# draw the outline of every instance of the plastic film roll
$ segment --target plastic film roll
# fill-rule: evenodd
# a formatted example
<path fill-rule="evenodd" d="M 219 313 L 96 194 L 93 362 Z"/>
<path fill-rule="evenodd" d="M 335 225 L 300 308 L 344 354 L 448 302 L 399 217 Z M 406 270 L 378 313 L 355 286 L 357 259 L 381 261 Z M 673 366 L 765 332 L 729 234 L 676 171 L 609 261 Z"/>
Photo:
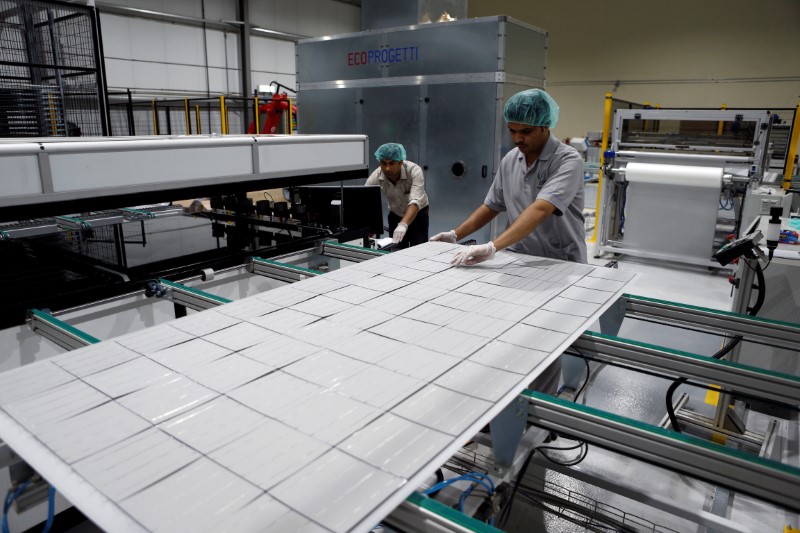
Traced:
<path fill-rule="evenodd" d="M 721 189 L 723 169 L 716 167 L 709 167 L 674 165 L 640 163 L 631 162 L 627 165 L 625 175 L 627 181 L 636 183 L 651 184 L 662 184 L 679 187 L 698 187 L 710 189 L 717 191 Z"/>
<path fill-rule="evenodd" d="M 722 183 L 723 168 L 709 167 L 639 163 L 629 163 L 626 167 L 625 177 L 628 183 L 624 208 L 624 234 L 623 241 L 626 247 L 666 258 L 702 263 L 711 261 Z"/>

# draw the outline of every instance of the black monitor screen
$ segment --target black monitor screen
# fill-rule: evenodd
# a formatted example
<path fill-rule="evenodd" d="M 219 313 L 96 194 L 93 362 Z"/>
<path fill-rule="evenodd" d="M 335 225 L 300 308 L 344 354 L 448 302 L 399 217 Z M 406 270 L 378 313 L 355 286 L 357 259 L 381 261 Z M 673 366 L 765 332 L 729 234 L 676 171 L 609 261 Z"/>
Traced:
<path fill-rule="evenodd" d="M 333 185 L 299 186 L 298 188 L 302 203 L 305 204 L 310 222 L 332 228 L 343 226 L 349 230 L 355 230 L 367 228 L 370 233 L 377 235 L 384 233 L 383 224 L 381 190 L 379 186 L 347 185 L 343 186 Z M 342 212 L 344 219 L 344 224 L 339 223 L 340 214 L 338 202 L 342 204 Z"/>

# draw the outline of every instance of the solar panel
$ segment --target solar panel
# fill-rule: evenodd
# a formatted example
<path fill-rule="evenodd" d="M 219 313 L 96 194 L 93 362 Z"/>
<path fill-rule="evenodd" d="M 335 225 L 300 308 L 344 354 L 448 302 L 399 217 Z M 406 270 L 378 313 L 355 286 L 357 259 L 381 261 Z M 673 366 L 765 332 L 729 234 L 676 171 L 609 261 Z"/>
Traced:
<path fill-rule="evenodd" d="M 236 531 L 273 530 L 367 531 L 393 510 L 459 448 L 516 397 L 617 298 L 634 275 L 616 270 L 502 252 L 492 261 L 468 268 L 448 266 L 456 245 L 428 243 L 219 307 L 0 374 L 0 437 L 100 527 L 112 531 Z"/>

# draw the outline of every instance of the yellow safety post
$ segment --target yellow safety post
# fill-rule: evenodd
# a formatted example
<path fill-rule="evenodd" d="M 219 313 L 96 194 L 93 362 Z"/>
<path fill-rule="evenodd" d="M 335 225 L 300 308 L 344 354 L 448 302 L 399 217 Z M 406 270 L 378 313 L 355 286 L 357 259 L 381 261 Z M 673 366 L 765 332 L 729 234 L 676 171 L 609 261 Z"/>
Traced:
<path fill-rule="evenodd" d="M 56 116 L 55 106 L 52 94 L 48 94 L 48 102 L 49 110 L 51 125 L 51 132 L 52 136 L 57 136 L 58 132 L 58 128 Z M 65 126 L 65 133 L 66 131 L 66 124 Z"/>
<path fill-rule="evenodd" d="M 221 132 L 223 135 L 227 134 L 227 119 L 226 121 L 227 116 L 225 104 L 225 97 L 220 95 L 220 112 L 221 128 Z"/>
<path fill-rule="evenodd" d="M 598 223 L 600 219 L 601 199 L 601 192 L 603 188 L 603 176 L 604 154 L 607 149 L 610 131 L 612 108 L 613 96 L 611 92 L 605 93 L 605 102 L 603 128 L 600 154 L 599 159 L 598 185 L 597 190 L 595 214 L 595 222 L 592 236 L 589 242 L 596 242 Z"/>
<path fill-rule="evenodd" d="M 259 111 L 259 101 L 258 96 L 254 96 L 254 110 L 255 108 L 254 123 L 255 127 L 254 132 L 256 134 L 260 134 Z"/>
<path fill-rule="evenodd" d="M 158 136 L 158 121 L 157 116 L 156 99 L 152 100 L 153 122 L 153 126 L 154 134 Z"/>
<path fill-rule="evenodd" d="M 198 135 L 202 134 L 201 127 L 201 121 L 200 117 L 199 104 L 196 104 L 195 108 L 196 122 L 196 127 Z"/>
<path fill-rule="evenodd" d="M 790 188 L 792 179 L 792 173 L 794 166 L 794 160 L 798 151 L 798 145 L 800 142 L 800 103 L 798 103 L 792 121 L 792 131 L 786 163 L 784 175 L 783 188 L 788 189 Z"/>
<path fill-rule="evenodd" d="M 718 123 L 717 136 L 721 136 L 723 132 L 724 123 L 721 119 Z M 720 109 L 723 110 L 727 109 L 726 103 L 722 103 Z"/>
<path fill-rule="evenodd" d="M 191 126 L 189 106 L 188 101 L 188 97 L 185 97 L 184 102 L 185 119 L 186 127 L 186 135 L 191 135 Z"/>

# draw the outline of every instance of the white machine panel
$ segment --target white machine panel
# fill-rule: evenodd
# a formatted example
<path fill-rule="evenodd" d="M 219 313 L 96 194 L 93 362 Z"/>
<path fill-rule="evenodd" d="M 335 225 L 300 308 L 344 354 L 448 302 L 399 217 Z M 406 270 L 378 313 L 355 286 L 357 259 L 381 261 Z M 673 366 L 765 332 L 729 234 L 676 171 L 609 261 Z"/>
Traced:
<path fill-rule="evenodd" d="M 97 152 L 61 154 L 50 154 L 50 160 L 54 192 L 68 192 L 94 188 L 86 184 L 101 184 L 105 187 L 118 187 L 148 184 L 158 184 L 166 179 L 173 182 L 249 174 L 254 173 L 250 146 L 230 146 L 214 147 L 210 146 L 178 150 L 160 149 L 113 152 Z"/>
<path fill-rule="evenodd" d="M 635 274 L 500 251 L 494 260 L 474 267 L 454 268 L 448 263 L 458 245 L 427 243 L 154 327 L 0 374 L 0 437 L 100 527 L 109 531 L 368 531 L 415 490 L 465 442 L 515 398 L 619 296 Z"/>
<path fill-rule="evenodd" d="M 58 139 L 5 140 L 0 143 L 0 159 L 4 172 L 4 186 L 0 191 L 0 208 L 5 207 L 147 192 L 182 189 L 189 187 L 262 181 L 266 179 L 348 171 L 366 171 L 368 167 L 367 138 L 363 135 L 242 135 L 238 136 L 144 137 L 118 137 L 70 140 Z"/>
<path fill-rule="evenodd" d="M 302 173 L 321 172 L 330 172 L 351 169 L 354 161 L 362 161 L 365 157 L 365 143 L 358 141 L 348 142 L 297 144 L 288 146 L 270 145 L 272 144 L 259 145 L 258 150 L 262 173 L 269 175 L 273 174 L 292 175 L 299 172 L 298 163 L 302 161 Z M 311 138 L 316 136 L 307 136 Z"/>

